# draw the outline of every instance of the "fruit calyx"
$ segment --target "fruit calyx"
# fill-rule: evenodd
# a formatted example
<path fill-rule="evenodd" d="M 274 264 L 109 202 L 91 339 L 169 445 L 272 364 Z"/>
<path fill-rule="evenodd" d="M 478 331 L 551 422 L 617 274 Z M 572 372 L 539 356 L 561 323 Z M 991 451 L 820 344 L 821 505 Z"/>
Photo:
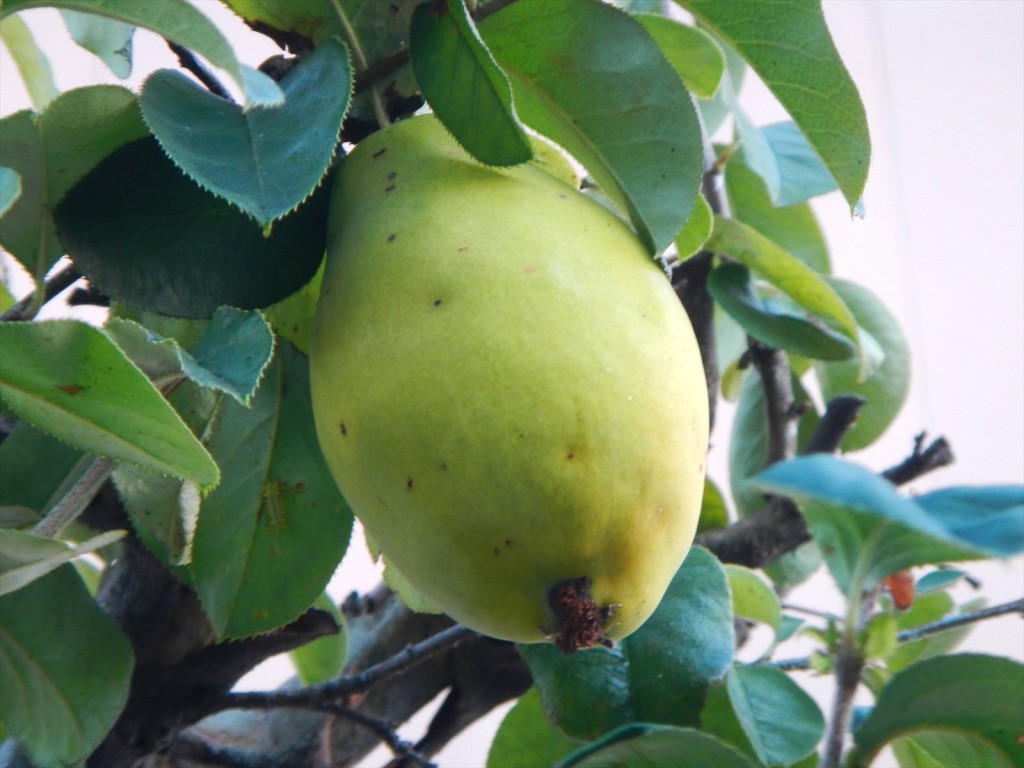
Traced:
<path fill-rule="evenodd" d="M 557 621 L 553 632 L 555 645 L 563 654 L 569 654 L 577 650 L 600 645 L 611 648 L 613 642 L 605 635 L 604 626 L 614 610 L 614 606 L 599 607 L 590 596 L 590 579 L 585 577 L 558 582 L 549 590 L 548 601 Z"/>

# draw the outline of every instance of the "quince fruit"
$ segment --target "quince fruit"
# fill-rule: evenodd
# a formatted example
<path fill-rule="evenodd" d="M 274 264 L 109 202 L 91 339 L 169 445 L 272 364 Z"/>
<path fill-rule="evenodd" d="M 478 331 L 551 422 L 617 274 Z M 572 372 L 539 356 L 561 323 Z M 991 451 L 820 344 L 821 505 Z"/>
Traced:
<path fill-rule="evenodd" d="M 463 151 L 433 116 L 418 116 L 398 123 L 365 139 L 339 167 L 332 194 L 329 251 L 310 349 L 312 397 L 319 442 L 338 485 L 389 564 L 437 607 L 468 627 L 495 637 L 522 642 L 553 641 L 566 652 L 624 637 L 641 625 L 655 609 L 692 543 L 699 515 L 708 440 L 708 405 L 701 357 L 687 316 L 662 270 L 623 221 L 552 173 L 530 163 L 510 168 L 485 167 Z"/>

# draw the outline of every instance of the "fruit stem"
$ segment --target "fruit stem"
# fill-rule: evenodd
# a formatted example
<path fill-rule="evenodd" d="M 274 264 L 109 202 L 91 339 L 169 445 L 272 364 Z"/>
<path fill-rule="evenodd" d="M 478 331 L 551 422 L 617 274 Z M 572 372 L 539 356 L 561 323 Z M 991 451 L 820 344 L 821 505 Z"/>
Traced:
<path fill-rule="evenodd" d="M 368 61 L 362 48 L 355 30 L 343 9 L 339 0 L 331 0 L 332 6 L 343 30 L 357 68 L 357 75 L 365 72 L 368 68 Z M 386 128 L 390 123 L 390 119 L 385 109 L 377 85 L 372 85 L 370 89 L 370 95 L 376 119 L 381 128 Z"/>

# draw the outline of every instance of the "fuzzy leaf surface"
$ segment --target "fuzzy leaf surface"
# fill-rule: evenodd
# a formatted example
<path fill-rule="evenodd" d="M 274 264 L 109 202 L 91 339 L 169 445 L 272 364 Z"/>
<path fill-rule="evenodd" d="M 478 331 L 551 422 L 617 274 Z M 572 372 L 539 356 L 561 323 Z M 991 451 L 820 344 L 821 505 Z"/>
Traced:
<path fill-rule="evenodd" d="M 517 113 L 526 124 L 556 142 L 583 164 L 608 196 L 627 214 L 641 239 L 653 253 L 669 246 L 696 205 L 703 171 L 703 143 L 698 115 L 688 92 L 647 31 L 632 17 L 598 0 L 520 0 L 481 22 L 480 31 L 486 44 L 511 81 Z"/>
<path fill-rule="evenodd" d="M 124 146 L 101 163 L 67 195 L 55 214 L 61 239 L 78 268 L 104 293 L 127 304 L 170 316 L 208 318 L 224 303 L 244 310 L 268 306 L 293 293 L 313 276 L 324 254 L 329 186 L 324 184 L 299 210 L 276 224 L 272 235 L 265 238 L 259 225 L 229 204 L 195 185 L 163 154 L 155 140 L 146 139 Z"/>
<path fill-rule="evenodd" d="M 733 619 L 727 581 L 721 564 L 707 551 L 696 547 L 691 550 L 657 609 L 642 627 L 611 649 L 599 647 L 565 656 L 551 645 L 520 645 L 520 652 L 528 663 L 548 715 L 567 735 L 590 740 L 619 726 L 638 721 L 696 725 L 707 686 L 725 675 L 733 659 Z"/>
<path fill-rule="evenodd" d="M 280 106 L 247 110 L 216 96 L 175 70 L 159 70 L 148 78 L 139 99 L 143 117 L 166 153 L 185 174 L 205 189 L 235 205 L 265 227 L 292 211 L 311 194 L 323 177 L 334 154 L 352 88 L 352 75 L 346 49 L 334 39 L 316 48 L 284 77 L 280 84 L 287 101 Z"/>
<path fill-rule="evenodd" d="M 7 323 L 0 325 L 0 339 L 5 353 L 0 357 L 0 395 L 21 418 L 77 448 L 212 487 L 220 478 L 216 463 L 171 406 L 149 380 L 102 331 L 84 323 L 65 319 L 33 323 Z"/>

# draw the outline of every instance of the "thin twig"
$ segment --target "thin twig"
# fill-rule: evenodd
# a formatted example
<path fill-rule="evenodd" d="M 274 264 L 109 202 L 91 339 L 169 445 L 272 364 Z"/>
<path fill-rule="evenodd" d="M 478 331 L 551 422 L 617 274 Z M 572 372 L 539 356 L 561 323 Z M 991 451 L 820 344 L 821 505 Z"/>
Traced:
<path fill-rule="evenodd" d="M 194 56 L 188 49 L 169 39 L 165 38 L 165 42 L 178 59 L 181 66 L 195 76 L 207 89 L 211 94 L 225 99 L 233 102 L 231 95 L 221 82 L 201 63 Z"/>
<path fill-rule="evenodd" d="M 752 339 L 747 354 L 760 375 L 762 386 L 764 390 L 768 433 L 768 453 L 766 466 L 792 458 L 796 454 L 797 438 L 797 414 L 792 387 L 792 376 L 788 356 L 785 351 L 768 347 Z"/>
<path fill-rule="evenodd" d="M 342 717 L 353 721 L 372 731 L 381 741 L 385 743 L 395 756 L 412 762 L 425 768 L 436 768 L 435 764 L 415 751 L 414 745 L 400 738 L 395 730 L 394 725 L 378 718 L 375 718 L 357 710 L 337 704 L 326 704 L 321 710 L 337 717 Z"/>
<path fill-rule="evenodd" d="M 950 446 L 944 437 L 939 437 L 925 448 L 926 433 L 922 432 L 916 436 L 913 452 L 909 457 L 899 464 L 884 471 L 881 475 L 896 485 L 901 485 L 911 481 L 924 474 L 953 463 L 955 459 Z"/>
<path fill-rule="evenodd" d="M 457 624 L 407 648 L 392 657 L 357 674 L 339 678 L 302 689 L 253 692 L 229 693 L 216 702 L 214 711 L 228 709 L 266 709 L 282 707 L 324 710 L 335 706 L 337 702 L 353 694 L 362 693 L 434 655 L 452 647 L 475 634 L 470 630 Z"/>
<path fill-rule="evenodd" d="M 70 264 L 53 275 L 44 282 L 43 289 L 43 298 L 39 305 L 40 307 L 54 298 L 82 277 Z M 5 311 L 0 316 L 0 322 L 27 320 L 33 319 L 29 310 L 36 298 L 37 292 L 33 292 L 20 300 Z"/>
<path fill-rule="evenodd" d="M 811 437 L 802 451 L 807 454 L 820 453 L 833 453 L 840 448 L 843 438 L 856 422 L 857 417 L 867 401 L 862 397 L 854 395 L 841 395 L 833 398 L 828 404 Z"/>
<path fill-rule="evenodd" d="M 91 463 L 60 499 L 49 510 L 31 532 L 40 536 L 55 537 L 82 513 L 113 471 L 115 461 L 105 457 L 91 457 L 87 456 L 82 458 Z"/>

